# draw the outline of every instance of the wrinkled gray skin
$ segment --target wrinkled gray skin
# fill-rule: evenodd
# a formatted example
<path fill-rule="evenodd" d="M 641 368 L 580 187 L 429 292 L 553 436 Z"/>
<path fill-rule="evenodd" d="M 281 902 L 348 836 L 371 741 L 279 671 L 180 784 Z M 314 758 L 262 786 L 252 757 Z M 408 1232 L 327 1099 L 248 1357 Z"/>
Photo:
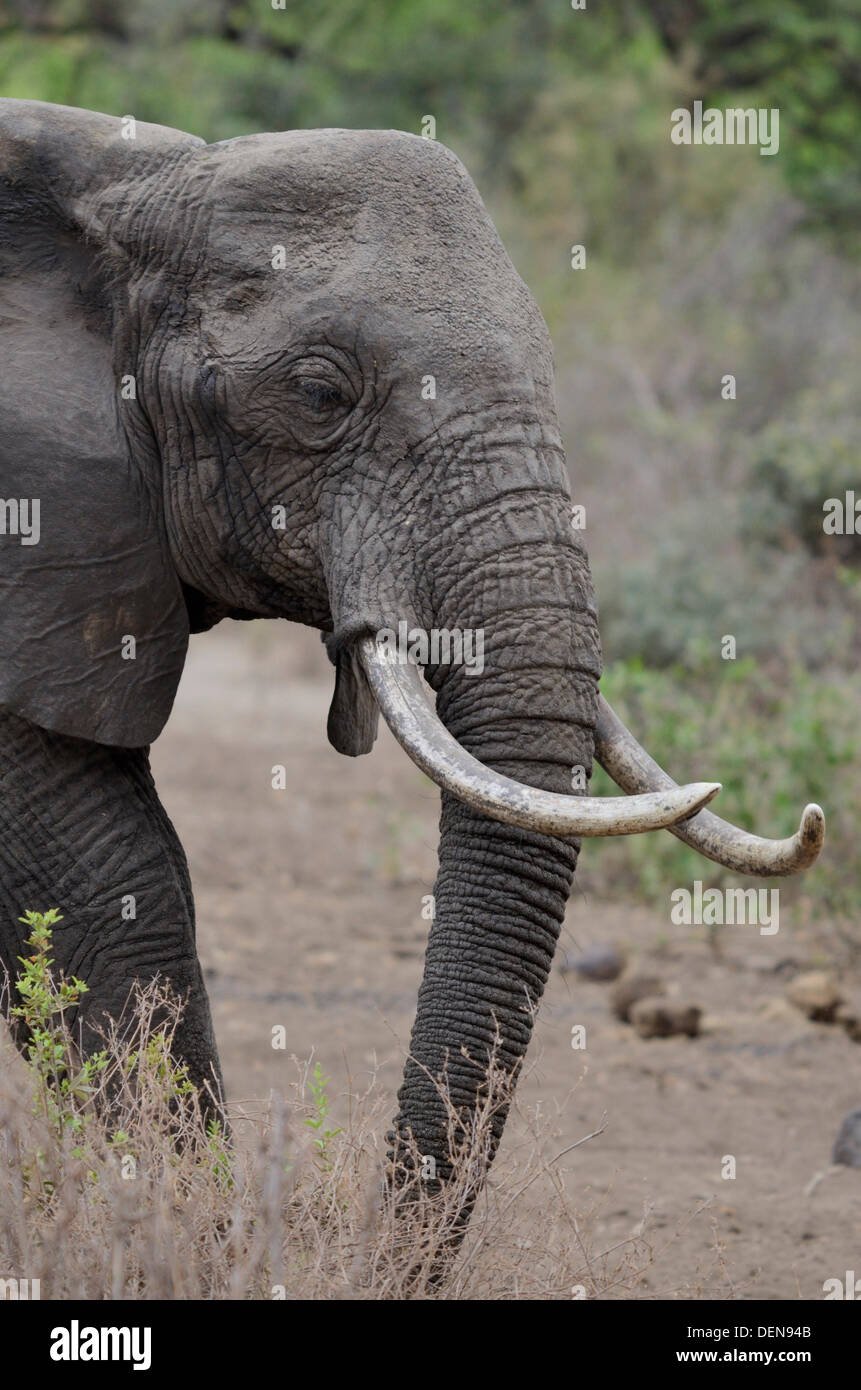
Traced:
<path fill-rule="evenodd" d="M 539 310 L 513 268 L 463 165 L 441 145 L 398 132 L 305 131 L 247 137 L 212 146 L 175 131 L 138 124 L 135 141 L 122 138 L 120 120 L 36 103 L 0 101 L 0 496 L 41 498 L 41 543 L 29 548 L 0 535 L 0 955 L 10 970 L 21 951 L 20 911 L 60 906 L 56 960 L 90 982 L 83 1023 L 122 1009 L 132 980 L 160 972 L 191 998 L 178 1044 L 196 1080 L 218 1069 L 209 1009 L 195 952 L 193 910 L 184 855 L 149 778 L 147 748 L 168 718 L 189 635 L 225 617 L 283 617 L 321 629 L 338 668 L 328 736 L 342 753 L 369 751 L 376 711 L 353 651 L 357 637 L 405 619 L 413 626 L 484 629 L 485 674 L 477 678 L 454 666 L 426 670 L 445 725 L 480 760 L 529 785 L 570 793 L 572 764 L 591 769 L 600 649 L 589 564 L 570 522 L 569 489 L 553 400 L 551 346 Z M 396 1125 L 446 1170 L 444 1113 L 431 1079 L 446 1067 L 454 1100 L 469 1116 L 497 1021 L 504 1067 L 515 1070 L 525 1053 L 551 962 L 577 858 L 578 846 L 490 821 L 443 794 L 436 907 Z M 135 895 L 137 919 L 123 921 L 121 899 Z M 121 399 L 122 377 L 136 378 L 136 401 Z M 122 659 L 121 638 L 136 636 L 136 660 Z M 422 400 L 422 378 L 436 377 L 437 399 Z M 272 507 L 286 507 L 286 531 L 272 528 Z M 273 247 L 285 247 L 286 269 L 272 269 Z"/>

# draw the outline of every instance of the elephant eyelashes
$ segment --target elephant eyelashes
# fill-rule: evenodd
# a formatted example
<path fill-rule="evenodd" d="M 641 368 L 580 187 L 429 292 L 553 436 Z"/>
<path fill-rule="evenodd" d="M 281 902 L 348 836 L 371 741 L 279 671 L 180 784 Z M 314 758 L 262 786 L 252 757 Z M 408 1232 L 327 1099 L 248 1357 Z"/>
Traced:
<path fill-rule="evenodd" d="M 313 412 L 322 414 L 334 409 L 345 407 L 348 403 L 338 389 L 323 382 L 309 380 L 301 383 L 299 388 L 305 405 Z"/>

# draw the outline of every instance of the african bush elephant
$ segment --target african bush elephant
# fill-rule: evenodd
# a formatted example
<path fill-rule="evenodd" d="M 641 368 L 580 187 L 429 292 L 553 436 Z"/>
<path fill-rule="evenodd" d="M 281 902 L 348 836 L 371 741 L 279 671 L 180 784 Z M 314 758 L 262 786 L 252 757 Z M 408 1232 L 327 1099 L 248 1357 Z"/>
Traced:
<path fill-rule="evenodd" d="M 186 858 L 152 785 L 147 752 L 169 715 L 190 635 L 227 618 L 283 617 L 321 630 L 336 669 L 327 735 L 348 756 L 370 751 L 380 710 L 407 751 L 443 789 L 435 911 L 396 1125 L 448 1174 L 444 1112 L 434 1080 L 446 1070 L 452 1099 L 466 1119 L 475 1105 L 496 1026 L 503 1070 L 516 1074 L 550 968 L 582 837 L 668 828 L 711 858 L 745 873 L 791 873 L 815 859 L 824 832 L 821 810 L 808 806 L 796 837 L 775 843 L 737 831 L 702 809 L 716 785 L 676 786 L 639 747 L 598 695 L 601 659 L 596 607 L 586 555 L 576 530 L 553 400 L 551 346 L 541 314 L 510 262 L 464 166 L 441 144 L 395 131 L 318 130 L 248 136 L 211 145 L 175 130 L 37 102 L 0 101 L 0 437 L 4 531 L 0 538 L 0 959 L 12 971 L 22 947 L 21 911 L 58 905 L 65 917 L 55 936 L 57 964 L 90 983 L 80 1015 L 87 1041 L 97 1018 L 122 1011 L 132 982 L 159 973 L 189 1000 L 176 1045 L 197 1082 L 219 1067 L 197 952 Z M 429 648 L 424 673 L 380 638 L 405 623 L 409 634 L 482 633 L 483 670 Z M 627 795 L 603 800 L 572 793 L 572 768 L 590 777 L 594 752 Z"/>

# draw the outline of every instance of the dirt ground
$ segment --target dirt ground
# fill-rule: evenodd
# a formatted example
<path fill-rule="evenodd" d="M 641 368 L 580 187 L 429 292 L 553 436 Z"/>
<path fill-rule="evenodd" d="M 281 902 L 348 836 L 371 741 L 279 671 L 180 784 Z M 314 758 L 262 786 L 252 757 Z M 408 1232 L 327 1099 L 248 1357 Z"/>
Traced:
<path fill-rule="evenodd" d="M 542 1115 L 549 1154 L 606 1124 L 603 1131 L 559 1163 L 575 1207 L 587 1216 L 593 1249 L 599 1253 L 628 1239 L 648 1212 L 644 1238 L 652 1252 L 617 1297 L 823 1298 L 822 1282 L 861 1267 L 861 1170 L 828 1171 L 833 1140 L 845 1112 L 861 1103 L 861 1048 L 835 1028 L 811 1023 L 784 1001 L 790 964 L 826 964 L 784 923 L 777 937 L 761 937 L 755 928 L 726 928 L 722 960 L 713 958 L 700 928 L 672 927 L 666 914 L 574 892 L 519 1097 L 521 1109 Z M 372 756 L 351 761 L 336 754 L 326 742 L 325 725 L 333 674 L 317 636 L 282 624 L 227 624 L 194 639 L 172 720 L 152 752 L 157 785 L 187 849 L 196 893 L 199 949 L 205 967 L 230 1100 L 252 1114 L 274 1089 L 284 1094 L 295 1071 L 289 1057 L 316 1055 L 330 1074 L 334 1121 L 373 1073 L 393 1107 L 415 1006 L 427 928 L 420 911 L 434 880 L 438 794 L 383 729 Z M 705 1009 L 705 1032 L 697 1039 L 642 1040 L 608 1010 L 608 988 L 563 971 L 563 958 L 597 942 L 612 942 L 662 978 L 671 994 Z M 507 1150 L 524 1142 L 523 1121 L 514 1116 L 504 1139 Z M 570 1046 L 573 1024 L 586 1025 L 586 1051 Z M 287 1050 L 272 1050 L 274 1026 L 286 1027 Z M 736 1179 L 720 1177 L 725 1154 L 736 1157 Z M 286 789 L 270 786 L 275 764 L 286 768 Z M 538 1184 L 527 1200 L 544 1201 Z"/>

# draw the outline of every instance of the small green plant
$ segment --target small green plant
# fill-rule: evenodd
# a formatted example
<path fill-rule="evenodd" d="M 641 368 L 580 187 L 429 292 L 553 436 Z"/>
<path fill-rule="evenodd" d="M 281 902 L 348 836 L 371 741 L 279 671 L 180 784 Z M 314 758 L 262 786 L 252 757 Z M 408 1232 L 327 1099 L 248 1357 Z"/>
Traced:
<path fill-rule="evenodd" d="M 319 1061 L 316 1061 L 313 1076 L 308 1083 L 314 1114 L 304 1119 L 303 1124 L 316 1131 L 318 1136 L 314 1142 L 326 1168 L 330 1167 L 329 1145 L 334 1138 L 342 1133 L 342 1129 L 325 1128 L 331 1109 L 326 1088 L 331 1077 L 324 1075 Z"/>
<path fill-rule="evenodd" d="M 180 1097 L 192 1095 L 195 1089 L 187 1074 L 187 1064 L 175 1062 L 171 1054 L 171 1039 L 163 1029 L 147 1037 L 143 1050 L 131 1052 L 124 1068 L 127 1076 L 131 1077 L 137 1071 L 139 1075 L 145 1072 L 151 1084 L 155 1085 L 163 1102 L 167 1104 Z"/>
<path fill-rule="evenodd" d="M 77 1006 L 89 987 L 74 976 L 69 980 L 53 977 L 51 951 L 52 929 L 63 918 L 56 908 L 43 913 L 28 911 L 19 920 L 31 929 L 26 942 L 33 954 L 19 959 L 23 968 L 16 981 L 15 988 L 23 1002 L 11 1008 L 12 1015 L 22 1021 L 28 1029 L 27 1057 L 34 1083 L 33 1100 L 34 1113 L 46 1117 L 60 1137 L 66 1130 L 83 1131 L 87 1108 L 97 1090 L 99 1077 L 108 1064 L 107 1054 L 102 1050 L 81 1061 L 76 1055 L 64 1016 L 69 1009 Z"/>
<path fill-rule="evenodd" d="M 231 1152 L 223 1123 L 218 1119 L 210 1119 L 206 1126 L 206 1142 L 211 1164 L 213 1177 L 221 1191 L 234 1187 L 234 1159 Z"/>

